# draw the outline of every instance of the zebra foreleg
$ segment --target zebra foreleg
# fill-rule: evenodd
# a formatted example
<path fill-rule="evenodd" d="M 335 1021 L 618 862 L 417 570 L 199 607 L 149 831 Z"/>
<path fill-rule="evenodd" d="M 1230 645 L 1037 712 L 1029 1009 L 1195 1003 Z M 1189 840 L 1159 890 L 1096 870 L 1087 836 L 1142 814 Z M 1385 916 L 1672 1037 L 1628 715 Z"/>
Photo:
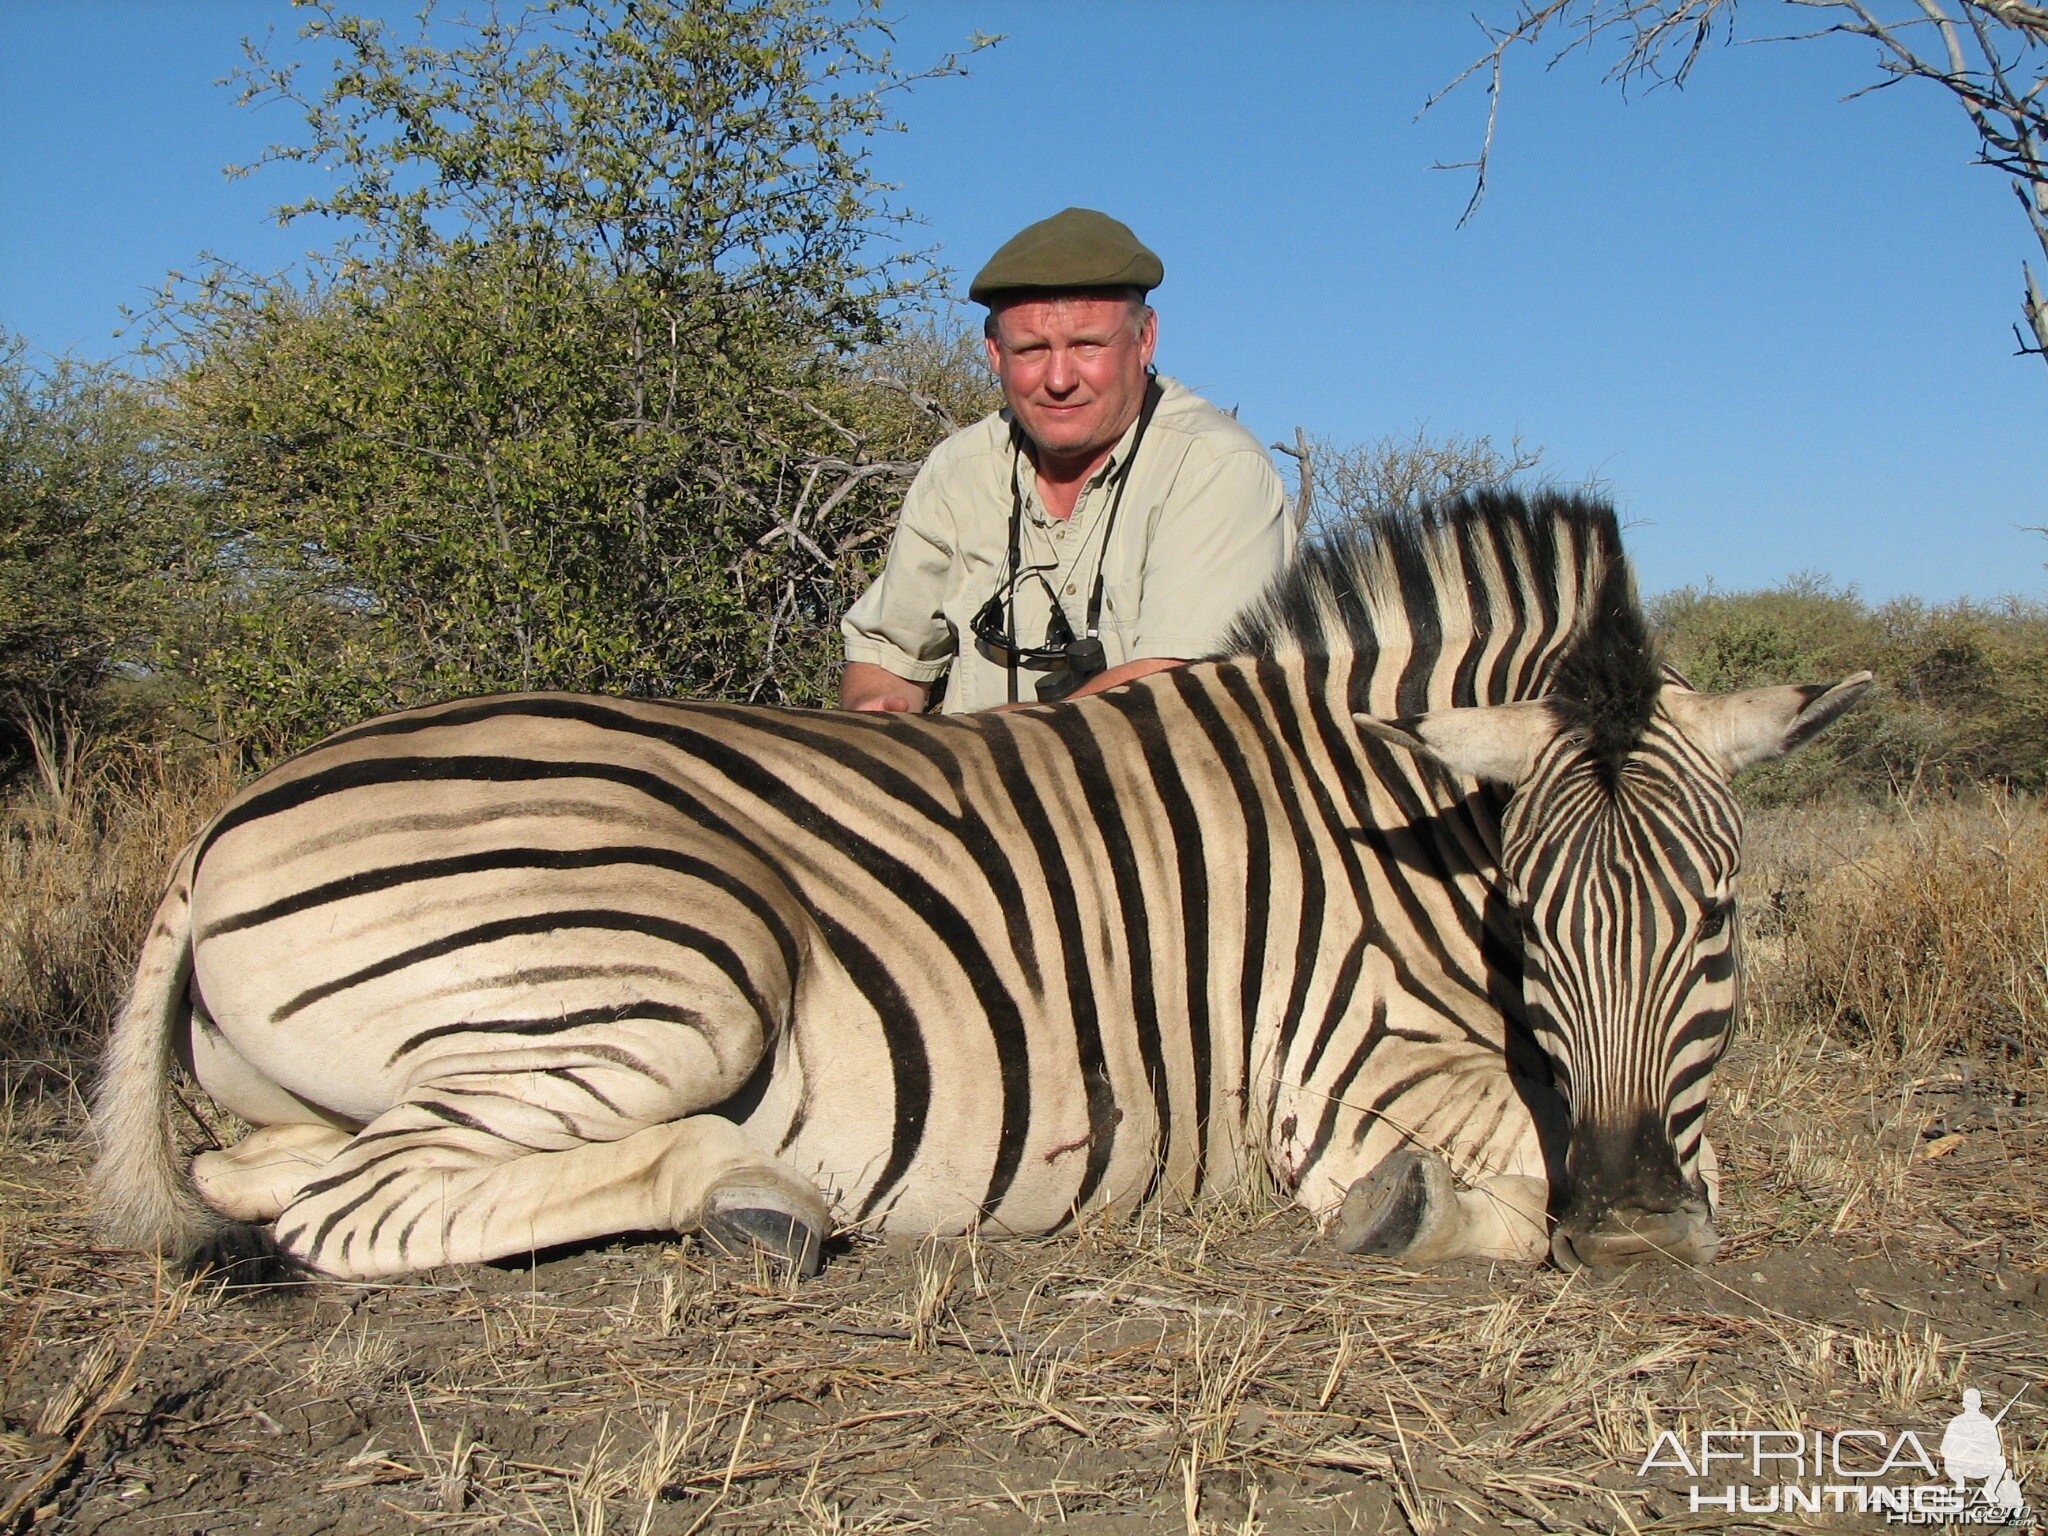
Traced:
<path fill-rule="evenodd" d="M 1470 1190 L 1458 1190 L 1446 1160 L 1434 1151 L 1409 1146 L 1392 1153 L 1374 1171 L 1352 1184 L 1328 1230 L 1332 1242 L 1342 1251 L 1422 1263 L 1471 1258 L 1538 1264 L 1549 1254 L 1546 1181 L 1532 1176 L 1504 1174 L 1483 1179 Z"/>
<path fill-rule="evenodd" d="M 264 1223 L 274 1220 L 296 1199 L 302 1188 L 351 1142 L 351 1133 L 325 1124 L 292 1123 L 262 1126 L 231 1148 L 198 1154 L 190 1169 L 197 1191 L 208 1206 L 237 1221 Z"/>
<path fill-rule="evenodd" d="M 277 1241 L 284 1252 L 318 1272 L 338 1278 L 375 1279 L 441 1265 L 502 1259 L 628 1231 L 699 1231 L 721 1248 L 765 1247 L 806 1274 L 815 1272 L 831 1217 L 818 1189 L 757 1151 L 730 1120 L 701 1114 L 646 1127 L 614 1139 L 542 1148 L 504 1133 L 536 1126 L 486 1128 L 478 1116 L 425 1097 L 400 1105 L 370 1123 L 277 1218 Z"/>

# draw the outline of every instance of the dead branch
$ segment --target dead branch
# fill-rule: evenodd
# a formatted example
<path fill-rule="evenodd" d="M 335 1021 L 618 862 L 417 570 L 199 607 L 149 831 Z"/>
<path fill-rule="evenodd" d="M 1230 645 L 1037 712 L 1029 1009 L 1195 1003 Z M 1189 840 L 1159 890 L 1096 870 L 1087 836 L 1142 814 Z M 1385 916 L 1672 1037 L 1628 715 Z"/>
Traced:
<path fill-rule="evenodd" d="M 1277 442 L 1269 446 L 1275 451 L 1283 453 L 1295 459 L 1298 465 L 1298 485 L 1294 517 L 1298 533 L 1306 531 L 1314 510 L 1314 479 L 1313 446 L 1304 428 L 1297 425 L 1293 446 Z"/>
<path fill-rule="evenodd" d="M 914 388 L 901 380 L 883 375 L 869 376 L 867 382 L 877 386 L 898 391 L 933 418 L 948 436 L 960 430 L 960 424 L 950 411 L 936 399 Z"/>
<path fill-rule="evenodd" d="M 1823 18 L 1815 31 L 1758 41 L 1808 41 L 1831 34 L 1864 38 L 1878 49 L 1876 89 L 1914 79 L 1940 87 L 1967 113 L 1979 139 L 1979 161 L 2011 177 L 2044 253 L 2048 256 L 2048 7 L 2028 0 L 1914 0 L 1905 14 L 1883 17 L 1865 0 L 1786 0 Z M 1716 36 L 1733 41 L 1737 0 L 1519 0 L 1509 25 L 1479 24 L 1490 46 L 1424 104 L 1425 113 L 1477 74 L 1487 76 L 1487 114 L 1478 155 L 1471 161 L 1439 163 L 1438 168 L 1472 171 L 1474 188 L 1458 224 L 1470 219 L 1484 196 L 1500 108 L 1505 61 L 1511 50 L 1565 30 L 1569 38 L 1550 60 L 1551 65 L 1614 34 L 1623 40 L 1605 78 L 1620 84 L 1681 85 Z M 2048 318 L 2029 272 L 2022 307 L 2026 327 L 2020 332 L 2021 352 L 2048 356 Z"/>

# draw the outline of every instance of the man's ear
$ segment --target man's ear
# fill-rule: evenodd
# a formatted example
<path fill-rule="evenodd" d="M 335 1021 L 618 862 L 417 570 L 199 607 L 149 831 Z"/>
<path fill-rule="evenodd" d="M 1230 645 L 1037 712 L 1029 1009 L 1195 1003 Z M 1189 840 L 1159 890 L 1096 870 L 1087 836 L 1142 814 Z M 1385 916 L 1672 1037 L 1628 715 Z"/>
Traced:
<path fill-rule="evenodd" d="M 1362 714 L 1353 716 L 1361 730 L 1389 744 L 1428 757 L 1458 774 L 1515 786 L 1527 777 L 1539 753 L 1557 733 L 1558 725 L 1546 702 L 1526 701 L 1503 705 L 1447 708 L 1393 721 Z"/>
<path fill-rule="evenodd" d="M 1873 675 L 1865 670 L 1833 684 L 1787 685 L 1711 695 L 1667 691 L 1662 702 L 1671 716 L 1696 743 L 1719 758 L 1729 773 L 1778 757 L 1804 745 L 1852 705 L 1872 686 Z"/>

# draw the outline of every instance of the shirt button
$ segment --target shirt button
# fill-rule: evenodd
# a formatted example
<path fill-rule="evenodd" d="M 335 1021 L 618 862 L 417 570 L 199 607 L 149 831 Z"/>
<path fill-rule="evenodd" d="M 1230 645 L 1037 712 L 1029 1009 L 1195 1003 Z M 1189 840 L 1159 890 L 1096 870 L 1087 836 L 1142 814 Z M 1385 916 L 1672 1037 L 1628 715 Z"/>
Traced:
<path fill-rule="evenodd" d="M 1077 589 L 1074 584 L 1068 584 L 1065 589 L 1066 594 L 1071 595 L 1075 594 Z"/>

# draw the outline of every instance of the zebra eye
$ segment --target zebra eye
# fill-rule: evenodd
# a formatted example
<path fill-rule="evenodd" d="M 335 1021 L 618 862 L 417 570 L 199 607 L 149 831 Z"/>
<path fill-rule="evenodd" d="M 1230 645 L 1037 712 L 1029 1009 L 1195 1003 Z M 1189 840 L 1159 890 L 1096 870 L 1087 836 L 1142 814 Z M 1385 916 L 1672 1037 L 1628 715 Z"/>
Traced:
<path fill-rule="evenodd" d="M 1698 937 L 1702 940 L 1712 939 L 1720 935 L 1725 928 L 1732 912 L 1732 902 L 1719 902 L 1707 909 L 1698 924 Z"/>

